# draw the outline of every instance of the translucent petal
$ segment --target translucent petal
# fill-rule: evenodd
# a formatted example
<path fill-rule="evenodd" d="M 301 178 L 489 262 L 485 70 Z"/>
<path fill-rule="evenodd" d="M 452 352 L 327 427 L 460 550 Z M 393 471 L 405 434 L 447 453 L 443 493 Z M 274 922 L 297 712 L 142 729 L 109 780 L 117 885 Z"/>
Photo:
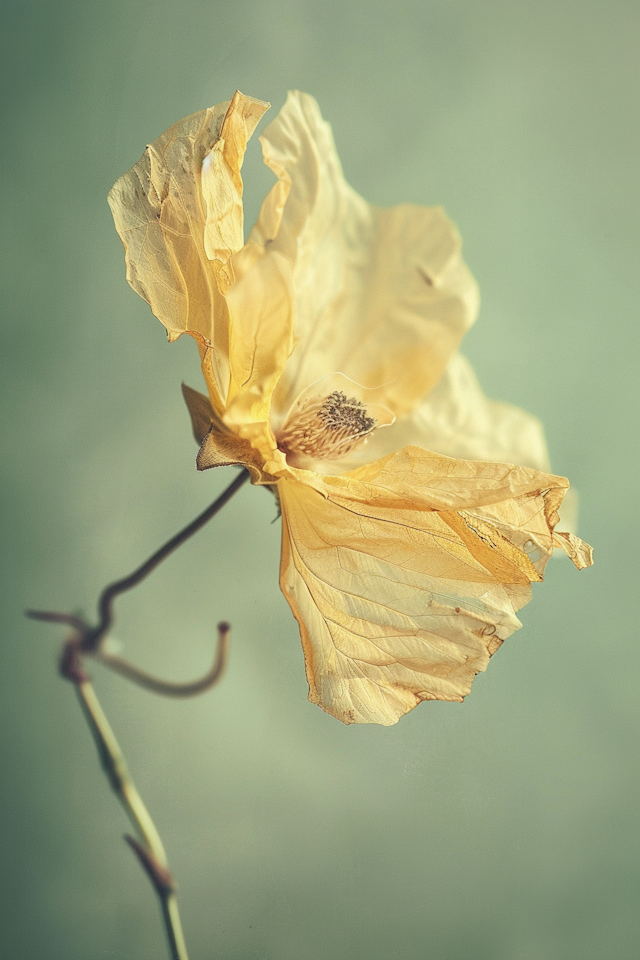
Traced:
<path fill-rule="evenodd" d="M 551 469 L 543 425 L 538 418 L 513 405 L 489 399 L 485 395 L 472 368 L 464 356 L 456 352 L 451 359 L 440 381 L 412 412 L 388 429 L 372 436 L 366 450 L 357 450 L 340 464 L 345 472 L 363 463 L 378 459 L 406 445 L 415 445 L 451 457 L 516 464 L 547 472 Z M 575 533 L 577 527 L 578 499 L 575 489 L 571 488 L 566 492 L 561 509 L 561 529 Z"/>
<path fill-rule="evenodd" d="M 242 244 L 242 221 L 240 165 L 247 137 L 268 105 L 237 93 L 231 102 L 225 102 L 180 120 L 149 146 L 137 164 L 117 181 L 108 197 L 117 230 L 125 247 L 127 278 L 134 290 L 148 302 L 153 312 L 166 327 L 170 341 L 186 332 L 195 336 L 204 354 L 208 348 L 208 381 L 212 402 L 219 415 L 224 408 L 228 386 L 229 322 L 224 292 L 229 276 L 222 263 L 210 260 L 208 252 L 225 258 Z M 215 187 L 211 159 L 201 177 L 203 160 L 216 158 Z M 230 132 L 220 143 L 222 126 Z"/>
<path fill-rule="evenodd" d="M 365 458 L 356 454 L 351 461 L 352 466 L 381 457 L 406 445 L 415 445 L 444 455 L 463 459 L 491 461 L 521 465 L 545 472 L 549 470 L 549 459 L 542 423 L 535 417 L 516 406 L 488 399 L 482 390 L 475 374 L 466 358 L 457 352 L 451 359 L 439 383 L 424 397 L 415 410 L 386 430 L 372 437 Z"/>
<path fill-rule="evenodd" d="M 240 172 L 247 144 L 259 121 L 269 107 L 268 103 L 244 96 L 236 91 L 223 122 L 218 139 L 204 158 L 201 169 L 201 190 L 206 212 L 204 237 L 206 254 L 209 259 L 227 263 L 231 255 L 241 249 L 244 244 L 242 191 L 243 184 Z"/>
<path fill-rule="evenodd" d="M 291 266 L 288 260 L 277 251 L 266 251 L 254 244 L 249 244 L 231 261 L 238 276 L 226 293 L 230 320 L 229 349 L 230 381 L 227 406 L 223 416 L 224 421 L 235 430 L 242 425 L 262 422 L 268 425 L 273 391 L 293 347 L 293 309 L 291 289 Z"/>
<path fill-rule="evenodd" d="M 293 264 L 297 346 L 285 369 L 273 400 L 278 414 L 285 410 L 306 387 L 329 372 L 338 371 L 368 388 L 377 388 L 376 400 L 399 416 L 410 410 L 439 379 L 447 361 L 476 315 L 478 298 L 475 282 L 460 258 L 460 237 L 440 207 L 428 208 L 405 205 L 383 210 L 370 206 L 345 183 L 329 125 L 323 121 L 316 102 L 308 95 L 293 91 L 277 118 L 269 125 L 261 139 L 265 161 L 280 179 L 266 199 L 249 240 L 280 252 Z"/>
<path fill-rule="evenodd" d="M 515 612 L 530 599 L 530 582 L 540 580 L 552 550 L 557 507 L 567 487 L 567 480 L 524 468 L 453 460 L 410 448 L 344 477 L 324 478 L 325 494 L 286 477 L 279 485 L 283 517 L 281 585 L 300 626 L 312 701 L 344 722 L 392 723 L 424 699 L 460 700 L 469 692 L 475 673 L 485 669 L 491 654 L 520 625 Z"/>

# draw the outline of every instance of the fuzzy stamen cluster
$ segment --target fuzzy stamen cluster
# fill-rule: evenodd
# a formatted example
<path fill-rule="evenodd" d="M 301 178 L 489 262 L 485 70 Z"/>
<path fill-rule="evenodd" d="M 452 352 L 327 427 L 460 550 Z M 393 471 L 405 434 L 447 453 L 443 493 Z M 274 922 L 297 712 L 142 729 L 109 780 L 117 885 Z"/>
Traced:
<path fill-rule="evenodd" d="M 337 390 L 324 397 L 312 397 L 296 404 L 278 436 L 278 446 L 283 452 L 318 460 L 337 459 L 349 452 L 371 434 L 377 425 L 377 421 L 368 415 L 366 405 L 355 397 L 347 397 L 343 391 Z"/>

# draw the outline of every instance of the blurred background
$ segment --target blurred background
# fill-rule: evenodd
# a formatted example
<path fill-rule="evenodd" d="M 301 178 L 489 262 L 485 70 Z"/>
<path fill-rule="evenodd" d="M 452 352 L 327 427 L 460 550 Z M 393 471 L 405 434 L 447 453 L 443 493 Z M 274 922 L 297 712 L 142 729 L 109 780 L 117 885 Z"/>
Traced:
<path fill-rule="evenodd" d="M 189 337 L 169 347 L 162 328 L 125 282 L 123 253 L 104 198 L 112 184 L 174 120 L 243 91 L 281 107 L 289 87 L 313 93 L 333 129 L 348 181 L 371 202 L 442 204 L 458 225 L 483 298 L 480 319 L 463 346 L 489 396 L 522 405 L 545 421 L 554 470 L 569 477 L 581 495 L 580 533 L 596 547 L 596 567 L 580 573 L 558 559 L 521 617 L 525 626 L 502 647 L 464 704 L 425 703 L 393 727 L 345 727 L 308 703 L 298 628 L 277 586 L 280 527 L 270 495 L 245 487 L 217 518 L 120 606 L 116 633 L 128 656 L 163 676 L 188 680 L 207 669 L 219 618 L 233 622 L 231 661 L 224 684 L 196 701 L 172 702 L 138 690 L 94 665 L 95 685 L 163 838 L 176 876 L 191 960 L 600 960 L 638 957 L 637 894 L 637 559 L 637 4 L 631 0 L 396 0 L 325 0 L 44 2 L 3 3 L 2 204 L 4 456 L 2 470 L 3 615 L 2 723 L 3 952 L 14 960 L 160 960 L 166 949 L 153 892 L 120 836 L 129 827 L 104 778 L 71 688 L 55 674 L 61 630 L 24 620 L 24 607 L 92 610 L 102 585 L 132 569 L 228 485 L 234 470 L 199 473 L 179 383 L 201 387 L 197 352 Z M 271 181 L 254 138 L 244 167 L 249 226 Z"/>

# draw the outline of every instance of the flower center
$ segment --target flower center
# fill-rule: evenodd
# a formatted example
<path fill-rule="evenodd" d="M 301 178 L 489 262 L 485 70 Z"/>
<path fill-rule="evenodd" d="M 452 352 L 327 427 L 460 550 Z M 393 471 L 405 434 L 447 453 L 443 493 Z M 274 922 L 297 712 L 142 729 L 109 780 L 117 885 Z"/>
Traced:
<path fill-rule="evenodd" d="M 285 453 L 320 460 L 332 460 L 343 456 L 365 440 L 376 428 L 378 421 L 369 415 L 363 402 L 354 397 L 348 397 L 342 390 L 336 390 L 327 396 L 310 397 L 296 403 L 277 438 L 279 449 Z"/>

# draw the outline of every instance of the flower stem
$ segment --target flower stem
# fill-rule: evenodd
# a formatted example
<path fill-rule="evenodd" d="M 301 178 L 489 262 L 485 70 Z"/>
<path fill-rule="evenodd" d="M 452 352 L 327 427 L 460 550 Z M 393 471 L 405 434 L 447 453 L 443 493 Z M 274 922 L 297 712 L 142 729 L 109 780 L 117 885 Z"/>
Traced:
<path fill-rule="evenodd" d="M 160 548 L 132 574 L 107 586 L 103 591 L 98 601 L 99 621 L 98 626 L 84 633 L 82 646 L 85 653 L 92 653 L 98 649 L 102 640 L 113 623 L 113 602 L 118 595 L 135 587 L 144 579 L 168 556 L 206 524 L 233 496 L 236 492 L 249 478 L 248 472 L 243 469 L 219 497 L 196 518 Z M 28 612 L 32 617 L 35 612 Z"/>
<path fill-rule="evenodd" d="M 154 692 L 175 697 L 193 696 L 211 688 L 219 681 L 225 666 L 230 628 L 226 622 L 219 623 L 217 652 L 211 668 L 203 677 L 188 683 L 174 683 L 154 677 L 127 661 L 103 650 L 102 642 L 114 621 L 113 603 L 120 594 L 135 587 L 175 550 L 208 522 L 250 477 L 244 468 L 219 497 L 197 517 L 168 541 L 131 574 L 105 587 L 98 601 L 99 621 L 94 627 L 75 614 L 44 610 L 27 610 L 27 616 L 41 621 L 68 625 L 73 630 L 64 644 L 60 661 L 60 673 L 75 686 L 82 710 L 96 744 L 101 762 L 112 788 L 126 812 L 140 839 L 124 836 L 152 883 L 159 898 L 172 960 L 188 960 L 175 893 L 175 885 L 160 836 L 129 774 L 123 754 L 84 669 L 84 656 L 92 656 L 130 680 Z"/>
<path fill-rule="evenodd" d="M 101 763 L 112 788 L 126 812 L 142 843 L 130 838 L 126 838 L 143 865 L 151 880 L 160 900 L 162 914 L 170 950 L 171 960 L 188 960 L 187 952 L 179 914 L 173 879 L 170 872 L 163 844 L 153 821 L 129 773 L 124 756 L 98 700 L 90 682 L 83 681 L 75 685 L 82 710 L 96 744 Z"/>

